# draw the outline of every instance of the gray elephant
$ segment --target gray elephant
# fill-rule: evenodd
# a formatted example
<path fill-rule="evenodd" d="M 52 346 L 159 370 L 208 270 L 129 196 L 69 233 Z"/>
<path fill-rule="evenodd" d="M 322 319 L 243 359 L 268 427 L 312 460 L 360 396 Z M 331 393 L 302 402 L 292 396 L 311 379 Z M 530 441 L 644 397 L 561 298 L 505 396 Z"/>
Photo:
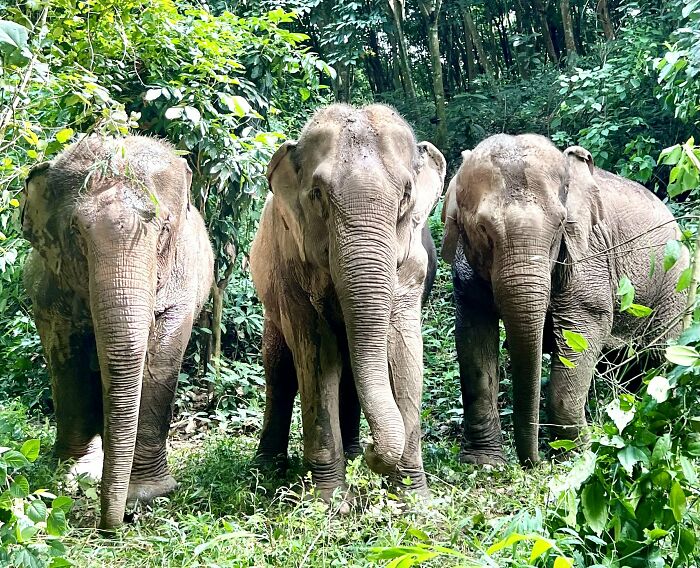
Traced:
<path fill-rule="evenodd" d="M 189 201 L 191 174 L 188 164 L 163 142 L 140 136 L 117 139 L 90 136 L 69 147 L 53 161 L 37 165 L 28 175 L 23 213 L 23 232 L 34 248 L 25 267 L 25 281 L 50 372 L 57 423 L 56 456 L 77 460 L 72 472 L 102 476 L 100 528 L 111 529 L 122 523 L 127 499 L 147 501 L 170 492 L 177 486 L 166 464 L 166 442 L 179 370 L 194 319 L 208 297 L 213 277 L 213 254 L 202 218 Z"/>
<path fill-rule="evenodd" d="M 463 460 L 474 463 L 495 463 L 503 461 L 500 421 L 497 406 L 498 388 L 499 316 L 504 322 L 513 375 L 513 414 L 516 450 L 521 463 L 528 466 L 538 460 L 540 380 L 543 347 L 552 353 L 547 405 L 553 436 L 576 441 L 586 424 L 585 405 L 594 368 L 603 349 L 622 349 L 633 339 L 645 344 L 661 342 L 679 331 L 684 302 L 683 295 L 674 291 L 680 274 L 689 264 L 685 253 L 667 273 L 662 267 L 666 242 L 680 237 L 679 227 L 665 205 L 643 186 L 594 167 L 591 154 L 577 145 L 561 152 L 545 137 L 527 134 L 518 136 L 498 135 L 485 139 L 471 152 L 465 152 L 463 162 L 449 186 L 445 202 L 445 231 L 441 256 L 453 264 L 454 295 L 456 306 L 456 337 L 464 410 Z M 642 319 L 620 311 L 616 290 L 621 277 L 627 276 L 635 288 L 635 303 L 653 308 L 651 316 Z M 581 353 L 573 350 L 562 335 L 565 329 L 584 335 L 589 347 Z"/>
<path fill-rule="evenodd" d="M 369 421 L 373 442 L 364 453 L 370 468 L 396 480 L 411 477 L 410 489 L 425 491 L 427 486 L 422 464 L 420 418 L 422 382 L 422 343 L 420 311 L 429 264 L 424 229 L 429 213 L 442 191 L 446 164 L 440 152 L 428 142 L 417 143 L 410 127 L 393 109 L 379 104 L 359 108 L 334 104 L 315 113 L 297 140 L 284 143 L 270 160 L 268 178 L 271 187 L 251 251 L 251 270 L 256 289 L 265 309 L 263 353 L 267 387 L 265 418 L 257 457 L 263 460 L 286 456 L 291 410 L 298 384 L 301 400 L 304 440 L 304 456 L 320 497 L 328 500 L 335 489 L 345 485 L 345 455 L 359 455 L 359 417 L 360 407 Z"/>

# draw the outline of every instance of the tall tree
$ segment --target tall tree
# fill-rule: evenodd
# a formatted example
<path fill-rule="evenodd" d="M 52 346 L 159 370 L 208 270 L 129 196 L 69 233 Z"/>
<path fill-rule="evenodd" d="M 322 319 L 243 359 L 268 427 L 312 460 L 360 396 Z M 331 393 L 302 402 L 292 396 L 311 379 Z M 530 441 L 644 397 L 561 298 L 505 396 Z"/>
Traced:
<path fill-rule="evenodd" d="M 415 106 L 417 99 L 415 88 L 410 67 L 406 42 L 403 28 L 403 24 L 405 13 L 405 7 L 404 0 L 388 0 L 388 5 L 392 18 L 395 30 L 398 53 L 403 82 L 405 91 L 413 107 Z"/>
<path fill-rule="evenodd" d="M 446 139 L 447 126 L 446 122 L 445 99 L 439 39 L 439 16 L 442 0 L 419 0 L 419 4 L 428 32 L 428 43 L 431 59 L 431 72 L 433 92 L 435 101 L 437 126 L 435 142 L 438 147 L 442 146 Z"/>
<path fill-rule="evenodd" d="M 532 6 L 537 14 L 540 24 L 542 37 L 544 41 L 548 56 L 553 63 L 558 63 L 558 58 L 550 32 L 549 23 L 547 17 L 547 9 L 542 0 L 532 0 Z"/>
<path fill-rule="evenodd" d="M 465 28 L 476 50 L 479 61 L 489 82 L 493 82 L 494 74 L 486 53 L 483 41 L 476 28 L 469 6 L 462 4 L 462 14 Z"/>
<path fill-rule="evenodd" d="M 567 57 L 569 61 L 573 61 L 577 57 L 577 52 L 576 48 L 569 0 L 560 0 L 560 11 L 561 11 L 565 42 L 567 53 Z"/>
<path fill-rule="evenodd" d="M 596 9 L 598 17 L 601 22 L 606 39 L 610 40 L 614 39 L 614 31 L 610 17 L 609 13 L 608 2 L 607 0 L 598 0 Z"/>

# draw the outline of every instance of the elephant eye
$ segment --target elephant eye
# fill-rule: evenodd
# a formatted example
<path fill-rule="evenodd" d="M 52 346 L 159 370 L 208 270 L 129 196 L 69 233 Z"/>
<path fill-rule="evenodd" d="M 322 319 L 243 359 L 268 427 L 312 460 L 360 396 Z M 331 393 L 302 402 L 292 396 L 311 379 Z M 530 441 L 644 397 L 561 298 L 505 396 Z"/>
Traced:
<path fill-rule="evenodd" d="M 318 186 L 314 186 L 311 190 L 309 195 L 311 200 L 316 200 L 320 199 L 321 195 L 321 191 L 319 187 Z"/>

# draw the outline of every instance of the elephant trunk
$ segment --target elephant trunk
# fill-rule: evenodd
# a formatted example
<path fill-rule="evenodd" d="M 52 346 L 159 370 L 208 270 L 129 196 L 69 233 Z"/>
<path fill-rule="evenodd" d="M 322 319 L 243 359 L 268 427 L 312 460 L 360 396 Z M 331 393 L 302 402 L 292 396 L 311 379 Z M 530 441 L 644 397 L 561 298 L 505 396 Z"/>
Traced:
<path fill-rule="evenodd" d="M 495 267 L 499 276 L 494 286 L 494 293 L 506 331 L 513 376 L 513 411 L 516 451 L 521 464 L 529 467 L 538 461 L 538 446 L 539 412 L 543 330 L 550 297 L 551 279 L 548 248 L 529 245 L 518 251 L 512 251 L 502 257 Z"/>
<path fill-rule="evenodd" d="M 345 321 L 352 367 L 360 403 L 371 429 L 374 444 L 366 449 L 365 456 L 368 464 L 375 472 L 388 473 L 394 471 L 403 453 L 406 435 L 402 416 L 395 401 L 389 376 L 387 345 L 388 334 L 396 276 L 396 252 L 393 245 L 395 238 L 392 225 L 383 226 L 378 222 L 374 229 L 366 225 L 342 231 L 340 242 L 344 243 L 337 251 L 337 269 L 334 278 Z"/>
<path fill-rule="evenodd" d="M 102 380 L 104 418 L 103 445 L 104 455 L 101 497 L 101 529 L 112 529 L 123 522 L 136 441 L 142 381 L 149 337 L 154 315 L 156 280 L 155 259 L 138 251 L 142 246 L 125 241 L 93 248 L 88 256 L 90 303 Z"/>

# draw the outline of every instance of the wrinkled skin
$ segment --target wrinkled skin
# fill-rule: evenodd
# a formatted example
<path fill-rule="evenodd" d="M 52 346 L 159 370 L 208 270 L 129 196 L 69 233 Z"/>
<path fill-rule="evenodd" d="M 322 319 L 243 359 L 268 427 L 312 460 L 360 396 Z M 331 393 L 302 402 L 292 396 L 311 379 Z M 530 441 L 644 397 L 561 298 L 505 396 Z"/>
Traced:
<path fill-rule="evenodd" d="M 547 401 L 548 417 L 554 437 L 579 441 L 586 423 L 584 408 L 593 372 L 602 350 L 620 350 L 632 341 L 660 346 L 666 338 L 679 332 L 685 298 L 674 290 L 680 274 L 688 265 L 687 254 L 667 273 L 662 269 L 665 243 L 680 236 L 679 228 L 664 204 L 643 186 L 594 167 L 590 153 L 578 146 L 559 152 L 545 137 L 496 135 L 483 141 L 472 151 L 463 153 L 463 163 L 448 187 L 444 211 L 445 231 L 441 256 L 453 264 L 454 296 L 457 310 L 456 337 L 464 410 L 463 460 L 472 463 L 498 463 L 504 461 L 498 407 L 498 319 L 503 319 L 512 368 L 516 451 L 521 463 L 528 466 L 538 461 L 539 406 L 542 351 L 550 351 L 552 363 Z M 653 308 L 652 316 L 644 319 L 621 313 L 616 292 L 620 278 L 627 275 L 635 288 L 635 302 Z M 590 348 L 578 354 L 563 339 L 562 330 L 571 330 L 585 336 Z M 570 369 L 560 360 L 560 356 L 576 364 Z"/>
<path fill-rule="evenodd" d="M 25 266 L 25 284 L 33 304 L 34 314 L 49 368 L 57 423 L 56 453 L 59 459 L 74 459 L 73 474 L 87 473 L 102 480 L 100 528 L 111 529 L 122 523 L 127 501 L 148 501 L 171 492 L 176 486 L 166 464 L 166 444 L 178 374 L 193 322 L 209 293 L 213 276 L 213 255 L 203 220 L 189 203 L 190 171 L 184 159 L 178 157 L 170 147 L 152 138 L 134 137 L 119 140 L 90 137 L 66 149 L 55 161 L 34 167 L 27 180 L 22 229 L 34 248 Z"/>
<path fill-rule="evenodd" d="M 426 220 L 442 189 L 446 161 L 430 143 L 417 144 L 409 126 L 392 109 L 378 104 L 359 109 L 344 105 L 334 105 L 316 112 L 296 142 L 286 142 L 274 155 L 267 170 L 271 189 L 250 254 L 253 280 L 266 310 L 263 343 L 267 390 L 265 418 L 257 458 L 264 463 L 286 457 L 292 404 L 298 387 L 301 399 L 305 458 L 320 496 L 327 500 L 335 489 L 345 486 L 345 456 L 359 455 L 359 417 L 361 408 L 369 422 L 373 441 L 364 454 L 370 467 L 396 481 L 410 476 L 412 490 L 427 491 L 420 446 L 420 411 L 422 384 L 421 298 L 425 290 L 429 260 L 422 234 Z"/>

